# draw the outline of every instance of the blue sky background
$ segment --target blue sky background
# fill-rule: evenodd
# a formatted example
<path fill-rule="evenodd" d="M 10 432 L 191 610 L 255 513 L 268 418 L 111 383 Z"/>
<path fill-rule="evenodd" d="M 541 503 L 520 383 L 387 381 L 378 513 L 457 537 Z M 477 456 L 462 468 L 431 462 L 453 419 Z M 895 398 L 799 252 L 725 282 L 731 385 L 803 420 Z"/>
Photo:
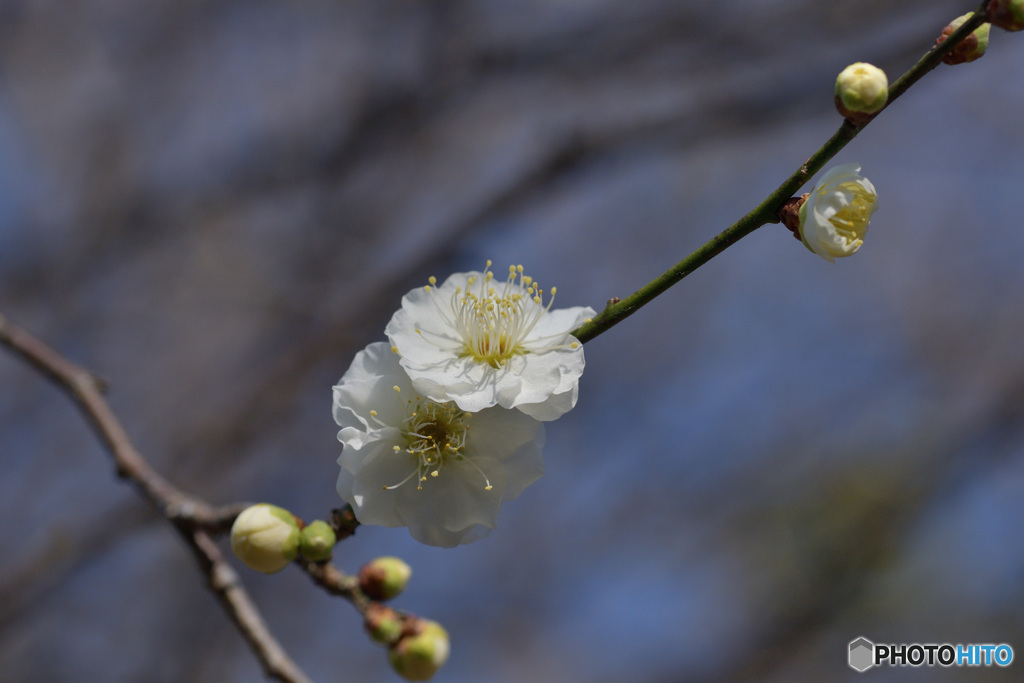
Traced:
<path fill-rule="evenodd" d="M 213 502 L 268 501 L 312 520 L 336 507 L 337 444 L 329 391 L 361 347 L 378 340 L 401 295 L 432 276 L 516 262 L 557 291 L 559 305 L 594 305 L 635 290 L 755 206 L 838 127 L 831 89 L 836 74 L 851 61 L 873 61 L 895 78 L 921 54 L 964 3 L 878 0 L 612 3 L 360 0 L 345 3 L 85 2 L 68 7 L 13 1 L 0 13 L 0 311 L 110 381 L 110 400 L 142 452 L 173 481 Z M 853 681 L 845 644 L 861 634 L 877 642 L 1006 642 L 1023 653 L 1024 491 L 1024 233 L 1020 229 L 1024 156 L 1024 37 L 994 30 L 989 54 L 975 64 L 938 68 L 841 152 L 835 163 L 859 162 L 881 197 L 865 246 L 855 257 L 828 265 L 775 225 L 763 227 L 613 330 L 589 343 L 577 409 L 547 427 L 546 476 L 503 509 L 498 530 L 483 541 L 451 551 L 420 546 L 401 529 L 364 528 L 337 548 L 335 562 L 350 573 L 378 554 L 400 555 L 414 567 L 413 581 L 396 606 L 441 621 L 452 634 L 453 655 L 437 681 Z M 0 614 L 0 680 L 258 681 L 258 666 L 209 593 L 172 528 L 113 476 L 110 461 L 64 396 L 8 355 L 0 358 Z M 350 607 L 317 591 L 298 570 L 267 577 L 239 568 L 272 629 L 315 680 L 397 681 Z M 876 680 L 974 680 L 972 670 L 871 671 Z M 1015 666 L 983 673 L 986 680 L 1015 680 Z"/>

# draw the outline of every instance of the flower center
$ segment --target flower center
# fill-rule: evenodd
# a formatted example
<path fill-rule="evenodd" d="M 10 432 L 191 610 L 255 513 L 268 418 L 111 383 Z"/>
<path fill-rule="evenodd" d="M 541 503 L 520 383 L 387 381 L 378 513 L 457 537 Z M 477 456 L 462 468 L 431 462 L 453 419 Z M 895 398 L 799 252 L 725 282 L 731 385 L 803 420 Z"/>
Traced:
<path fill-rule="evenodd" d="M 446 307 L 435 297 L 435 303 L 445 321 L 453 330 L 460 343 L 457 353 L 460 358 L 468 357 L 497 369 L 514 356 L 566 347 L 562 345 L 551 346 L 537 345 L 538 338 L 527 343 L 527 338 L 538 322 L 551 309 L 557 289 L 552 286 L 547 304 L 543 303 L 543 289 L 530 276 L 526 276 L 522 265 L 511 266 L 504 284 L 496 286 L 493 273 L 489 269 L 492 263 L 489 259 L 482 277 L 472 276 L 467 281 L 465 290 L 458 286 Z M 431 277 L 426 289 L 433 293 L 437 278 Z M 569 346 L 576 347 L 579 342 L 574 342 Z"/>
<path fill-rule="evenodd" d="M 846 182 L 839 185 L 841 189 L 846 191 L 852 197 L 849 203 L 828 219 L 839 234 L 851 242 L 862 240 L 867 231 L 870 219 L 875 207 L 875 195 L 866 191 L 860 184 L 853 182 Z"/>
<path fill-rule="evenodd" d="M 443 467 L 453 461 L 466 462 L 479 471 L 484 480 L 486 490 L 492 490 L 490 481 L 479 467 L 465 456 L 465 446 L 471 414 L 461 410 L 453 403 L 439 403 L 418 396 L 405 402 L 405 416 L 399 428 L 405 442 L 404 448 L 400 445 L 392 446 L 396 455 L 404 453 L 414 457 L 414 470 L 398 484 L 383 487 L 385 491 L 398 488 L 415 477 L 417 481 L 417 489 L 422 491 L 422 483 L 428 480 L 428 475 L 436 479 Z M 400 395 L 401 389 L 395 385 L 394 390 Z M 371 415 L 376 417 L 376 411 L 371 411 Z"/>
<path fill-rule="evenodd" d="M 421 474 L 428 472 L 433 476 L 437 476 L 438 469 L 451 457 L 462 457 L 465 443 L 468 414 L 460 410 L 452 404 L 441 404 L 418 397 L 415 401 L 407 401 L 407 413 L 401 428 L 406 444 L 405 452 L 416 457 Z"/>

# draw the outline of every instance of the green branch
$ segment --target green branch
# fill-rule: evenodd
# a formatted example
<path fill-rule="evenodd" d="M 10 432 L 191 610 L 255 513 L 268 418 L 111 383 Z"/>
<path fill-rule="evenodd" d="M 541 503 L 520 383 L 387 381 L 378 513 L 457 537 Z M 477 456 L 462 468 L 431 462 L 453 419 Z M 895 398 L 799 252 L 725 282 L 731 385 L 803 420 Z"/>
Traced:
<path fill-rule="evenodd" d="M 571 333 L 582 343 L 589 341 L 626 318 L 748 234 L 768 223 L 778 223 L 778 211 L 803 185 L 868 125 L 869 121 L 858 125 L 845 118 L 838 130 L 801 166 L 759 205 L 674 266 L 625 299 L 612 299 L 601 313 Z M 940 63 L 942 57 L 985 21 L 984 4 L 946 40 L 934 47 L 890 86 L 886 109 L 911 86 Z"/>

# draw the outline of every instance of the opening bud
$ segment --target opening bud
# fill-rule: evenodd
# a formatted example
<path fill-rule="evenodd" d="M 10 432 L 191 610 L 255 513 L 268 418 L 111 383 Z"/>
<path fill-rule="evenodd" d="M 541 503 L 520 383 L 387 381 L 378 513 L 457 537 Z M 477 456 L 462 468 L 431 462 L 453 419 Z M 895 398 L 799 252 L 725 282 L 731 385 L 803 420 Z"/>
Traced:
<path fill-rule="evenodd" d="M 236 519 L 232 526 L 230 539 L 232 550 L 238 559 L 252 569 L 269 574 L 278 572 L 296 558 L 299 549 L 300 535 L 297 520 L 290 512 L 279 507 L 267 504 L 257 504 L 245 509 Z"/>
<path fill-rule="evenodd" d="M 412 572 L 411 567 L 400 558 L 387 556 L 378 558 L 368 563 L 361 568 L 359 574 L 360 588 L 369 597 L 374 600 L 385 601 L 392 599 L 402 592 L 406 587 Z"/>
<path fill-rule="evenodd" d="M 796 209 L 799 236 L 807 248 L 831 263 L 835 258 L 850 256 L 859 249 L 868 230 L 871 216 L 877 208 L 877 194 L 871 182 L 860 174 L 860 166 L 854 163 L 834 167 L 823 175 L 805 200 L 790 200 Z M 792 216 L 787 216 L 780 212 L 780 221 L 792 220 Z"/>
<path fill-rule="evenodd" d="M 389 651 L 389 660 L 396 672 L 408 681 L 428 681 L 446 661 L 450 650 L 449 638 L 445 629 L 436 622 L 417 618 L 413 624 L 411 632 L 400 639 Z"/>
<path fill-rule="evenodd" d="M 314 562 L 323 562 L 331 559 L 333 548 L 337 541 L 334 531 L 327 523 L 321 520 L 316 520 L 306 526 L 301 530 L 300 539 L 300 552 L 306 558 Z"/>
<path fill-rule="evenodd" d="M 1009 31 L 1019 31 L 1024 29 L 1024 0 L 990 0 L 986 8 L 987 17 L 991 24 Z"/>
<path fill-rule="evenodd" d="M 974 61 L 982 56 L 988 47 L 991 24 L 984 23 L 959 43 L 943 57 L 943 62 L 952 65 Z M 945 27 L 936 41 L 936 46 L 942 43 L 957 29 L 975 13 L 969 12 L 954 20 Z"/>
<path fill-rule="evenodd" d="M 888 81 L 884 71 L 868 63 L 858 62 L 847 67 L 838 75 L 835 86 L 835 103 L 838 110 L 844 117 L 859 125 L 865 123 L 884 107 L 888 98 Z"/>

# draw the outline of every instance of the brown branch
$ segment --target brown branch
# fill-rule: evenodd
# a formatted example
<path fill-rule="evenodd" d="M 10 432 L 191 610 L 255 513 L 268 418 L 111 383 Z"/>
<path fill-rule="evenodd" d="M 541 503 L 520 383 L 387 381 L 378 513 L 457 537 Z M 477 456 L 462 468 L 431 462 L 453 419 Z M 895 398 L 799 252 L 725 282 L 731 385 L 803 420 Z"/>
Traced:
<path fill-rule="evenodd" d="M 208 532 L 198 529 L 189 531 L 179 527 L 188 542 L 208 579 L 209 588 L 215 593 L 231 619 L 257 656 L 267 676 L 288 683 L 312 683 L 311 679 L 297 666 L 270 632 L 258 609 L 252 601 L 237 574 L 223 556 Z"/>
<path fill-rule="evenodd" d="M 352 603 L 359 613 L 364 615 L 368 607 L 373 601 L 363 593 L 359 586 L 359 581 L 356 576 L 346 575 L 330 563 L 321 563 L 313 562 L 300 556 L 296 562 L 311 578 L 318 585 L 331 595 L 341 597 Z"/>
<path fill-rule="evenodd" d="M 364 626 L 373 639 L 383 643 L 375 633 L 382 618 L 398 620 L 401 625 L 401 633 L 404 635 L 417 633 L 424 622 L 420 617 L 405 611 L 395 609 L 380 601 L 370 598 L 362 589 L 359 577 L 345 574 L 328 562 L 322 563 L 313 562 L 300 556 L 295 561 L 311 578 L 314 582 L 328 593 L 349 601 L 364 618 Z M 387 641 L 392 645 L 396 641 Z"/>
<path fill-rule="evenodd" d="M 309 679 L 291 659 L 269 631 L 258 610 L 245 590 L 236 572 L 224 558 L 210 534 L 225 532 L 244 505 L 213 506 L 179 489 L 158 474 L 137 451 L 101 393 L 106 386 L 95 375 L 69 361 L 43 342 L 10 322 L 0 313 L 0 343 L 27 362 L 70 395 L 115 461 L 118 476 L 130 480 L 144 497 L 174 524 L 181 534 L 207 577 L 209 585 L 253 651 L 268 676 L 287 683 L 310 683 Z"/>
<path fill-rule="evenodd" d="M 356 518 L 353 509 L 349 503 L 340 508 L 332 510 L 328 522 L 335 534 L 337 541 L 343 540 L 354 534 L 360 523 Z"/>
<path fill-rule="evenodd" d="M 235 505 L 217 508 L 179 489 L 158 474 L 137 451 L 102 395 L 105 385 L 96 375 L 66 359 L 39 339 L 8 321 L 0 313 L 0 343 L 9 348 L 70 395 L 115 461 L 118 477 L 129 479 L 159 512 L 175 522 L 184 522 L 213 531 L 229 528 L 234 518 L 245 505 Z"/>

